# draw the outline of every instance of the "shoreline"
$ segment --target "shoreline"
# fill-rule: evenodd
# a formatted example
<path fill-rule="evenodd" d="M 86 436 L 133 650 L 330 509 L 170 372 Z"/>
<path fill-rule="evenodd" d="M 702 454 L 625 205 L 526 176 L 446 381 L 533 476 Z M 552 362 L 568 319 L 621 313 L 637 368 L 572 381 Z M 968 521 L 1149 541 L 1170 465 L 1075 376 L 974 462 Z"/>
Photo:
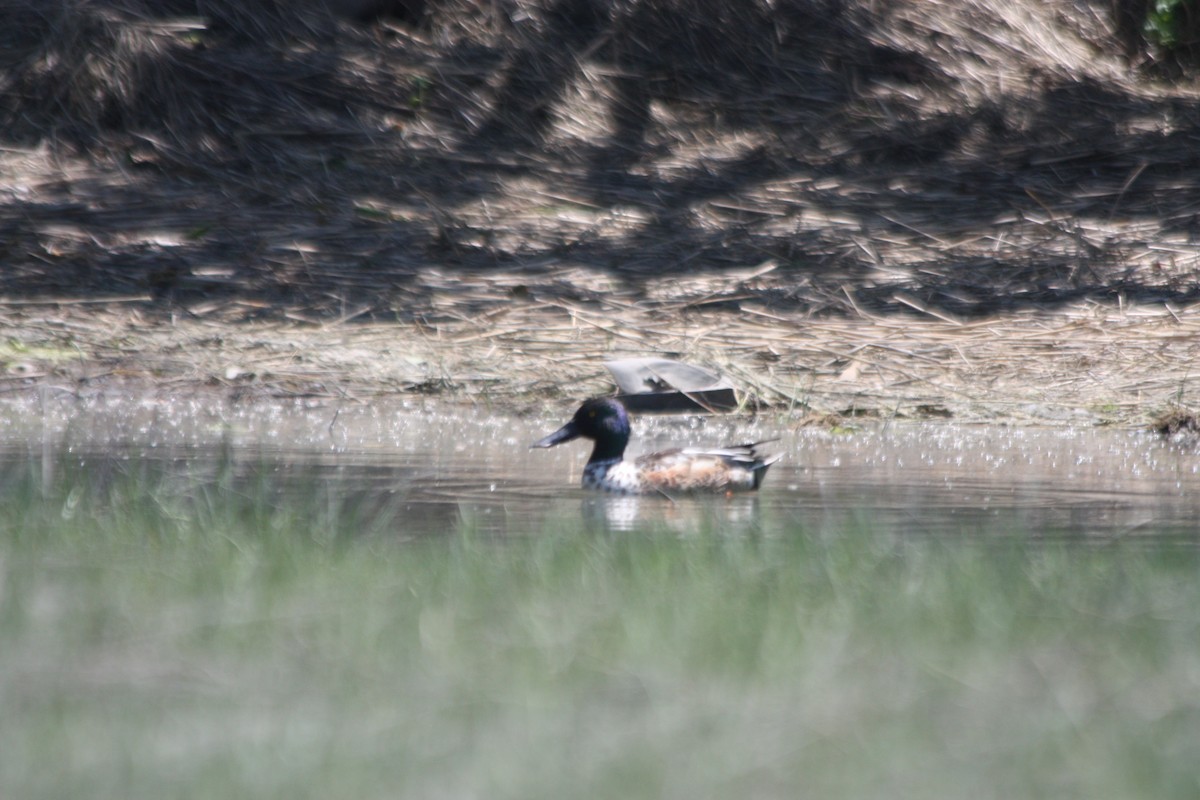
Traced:
<path fill-rule="evenodd" d="M 680 313 L 673 322 L 656 309 L 573 304 L 539 300 L 537 289 L 482 318 L 463 314 L 429 323 L 386 323 L 350 319 L 317 324 L 288 320 L 234 322 L 213 311 L 207 318 L 181 312 L 162 322 L 147 317 L 141 302 L 0 306 L 6 337 L 0 356 L 4 395 L 11 397 L 48 388 L 70 392 L 114 390 L 136 394 L 193 396 L 208 393 L 234 400 L 313 397 L 368 401 L 383 397 L 423 399 L 458 405 L 500 405 L 518 414 L 565 405 L 613 390 L 602 360 L 655 354 L 706 366 L 725 374 L 759 409 L 788 410 L 836 423 L 857 417 L 927 419 L 1036 425 L 1087 424 L 1142 425 L 1175 405 L 1186 406 L 1200 378 L 1177 368 L 1200 359 L 1200 308 L 1085 304 L 1051 313 L 1025 313 L 976 321 L 871 315 L 816 319 L 751 305 Z"/>

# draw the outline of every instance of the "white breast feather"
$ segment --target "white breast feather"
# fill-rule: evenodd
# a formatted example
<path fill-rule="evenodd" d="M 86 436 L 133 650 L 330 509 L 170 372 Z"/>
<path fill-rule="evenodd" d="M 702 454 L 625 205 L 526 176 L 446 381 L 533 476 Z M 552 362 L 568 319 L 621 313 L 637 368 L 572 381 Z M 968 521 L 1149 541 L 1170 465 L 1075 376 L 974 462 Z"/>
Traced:
<path fill-rule="evenodd" d="M 625 461 L 606 461 L 589 464 L 585 467 L 583 475 L 583 489 L 598 489 L 613 492 L 635 494 L 641 491 L 641 487 L 638 470 L 634 463 Z"/>

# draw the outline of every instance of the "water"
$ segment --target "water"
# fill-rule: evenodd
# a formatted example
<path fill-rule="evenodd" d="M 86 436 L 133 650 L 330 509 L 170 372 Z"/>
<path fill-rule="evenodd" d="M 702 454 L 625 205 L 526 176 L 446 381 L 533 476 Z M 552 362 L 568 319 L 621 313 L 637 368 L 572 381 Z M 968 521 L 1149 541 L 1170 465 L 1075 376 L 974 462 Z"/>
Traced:
<path fill-rule="evenodd" d="M 589 446 L 578 441 L 549 450 L 529 450 L 529 444 L 559 425 L 569 415 L 514 418 L 492 409 L 450 410 L 393 402 L 372 403 L 293 401 L 236 405 L 206 399 L 94 397 L 82 401 L 68 394 L 44 393 L 0 408 L 0 463 L 6 471 L 35 465 L 47 484 L 64 468 L 80 468 L 93 475 L 121 474 L 144 462 L 178 478 L 206 479 L 227 463 L 241 481 L 268 479 L 278 486 L 308 493 L 315 485 L 351 506 L 394 513 L 397 536 L 437 535 L 466 525 L 486 535 L 524 535 L 580 520 L 596 528 L 665 527 L 683 534 L 701 530 L 772 533 L 776 529 L 841 530 L 858 525 L 902 534 L 967 535 L 1012 533 L 1048 537 L 1144 537 L 1165 541 L 1192 536 L 1200 512 L 1200 449 L 1135 430 L 1098 428 L 1047 429 L 904 422 L 871 423 L 849 434 L 799 428 L 788 417 L 768 415 L 757 418 L 662 417 L 637 419 L 630 454 L 676 445 L 713 445 L 780 437 L 765 449 L 783 454 L 758 493 L 714 498 L 611 497 L 582 492 L 577 483 Z"/>
<path fill-rule="evenodd" d="M 847 435 L 797 428 L 785 417 L 637 420 L 636 449 L 781 437 L 772 447 L 783 456 L 756 494 L 692 499 L 604 497 L 577 489 L 587 443 L 531 452 L 528 444 L 560 425 L 568 412 L 520 419 L 480 407 L 473 413 L 398 403 L 308 402 L 224 404 L 205 399 L 88 397 L 49 393 L 0 405 L 0 751 L 0 796 L 28 798 L 205 796 L 500 797 L 891 797 L 1030 796 L 1195 798 L 1200 720 L 1200 550 L 1195 544 L 1198 451 L 1136 431 L 874 424 Z"/>

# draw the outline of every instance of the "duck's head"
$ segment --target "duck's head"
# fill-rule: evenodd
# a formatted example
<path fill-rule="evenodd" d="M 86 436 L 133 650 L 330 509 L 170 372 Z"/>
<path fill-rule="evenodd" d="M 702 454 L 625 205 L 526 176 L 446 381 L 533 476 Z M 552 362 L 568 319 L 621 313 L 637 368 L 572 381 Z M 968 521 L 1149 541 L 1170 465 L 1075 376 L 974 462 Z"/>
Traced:
<path fill-rule="evenodd" d="M 595 398 L 587 401 L 579 408 L 569 422 L 553 433 L 534 443 L 532 447 L 548 448 L 581 437 L 593 440 L 595 444 L 590 461 L 621 458 L 630 436 L 630 425 L 628 415 L 623 405 L 615 398 Z"/>

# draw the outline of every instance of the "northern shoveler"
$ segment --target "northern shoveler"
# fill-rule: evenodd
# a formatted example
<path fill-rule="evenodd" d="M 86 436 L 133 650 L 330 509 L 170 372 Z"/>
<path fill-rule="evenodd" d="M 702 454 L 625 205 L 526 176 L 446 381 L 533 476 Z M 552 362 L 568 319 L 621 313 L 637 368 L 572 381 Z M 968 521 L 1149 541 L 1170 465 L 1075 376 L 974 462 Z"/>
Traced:
<path fill-rule="evenodd" d="M 629 494 L 642 494 L 684 492 L 726 492 L 758 489 L 769 467 L 781 456 L 764 457 L 755 450 L 762 442 L 708 450 L 691 448 L 674 449 L 640 456 L 636 461 L 622 460 L 630 435 L 629 417 L 624 406 L 615 398 L 595 398 L 585 402 L 566 425 L 531 446 L 546 448 L 581 437 L 594 440 L 594 447 L 583 472 L 582 488 Z"/>

